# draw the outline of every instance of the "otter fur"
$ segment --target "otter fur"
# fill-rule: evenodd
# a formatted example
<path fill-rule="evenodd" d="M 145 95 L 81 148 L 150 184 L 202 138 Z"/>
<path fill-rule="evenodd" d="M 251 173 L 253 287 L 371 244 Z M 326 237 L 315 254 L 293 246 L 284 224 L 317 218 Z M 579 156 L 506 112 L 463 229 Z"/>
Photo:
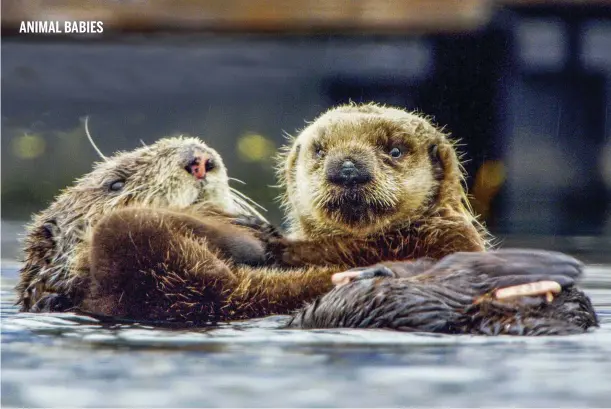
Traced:
<path fill-rule="evenodd" d="M 425 117 L 399 109 L 370 104 L 362 105 L 351 104 L 332 109 L 324 113 L 296 136 L 280 158 L 279 175 L 285 190 L 283 197 L 289 225 L 289 239 L 271 241 L 269 248 L 272 257 L 290 266 L 309 265 L 336 265 L 347 268 L 374 264 L 379 262 L 415 259 L 426 257 L 437 259 L 459 251 L 483 251 L 490 247 L 491 236 L 475 217 L 468 202 L 464 182 L 464 175 L 454 143 Z"/>
<path fill-rule="evenodd" d="M 247 213 L 252 214 L 257 212 L 230 187 L 226 168 L 219 154 L 199 139 L 191 137 L 175 137 L 162 139 L 154 144 L 126 152 L 121 152 L 95 165 L 93 170 L 79 179 L 55 198 L 51 205 L 35 216 L 27 229 L 24 248 L 25 258 L 17 287 L 18 299 L 22 311 L 66 310 L 78 304 L 88 290 L 89 280 L 89 255 L 91 234 L 98 221 L 115 210 L 133 207 L 143 207 L 147 209 L 172 209 L 183 211 L 190 207 L 192 212 L 227 214 Z"/>
<path fill-rule="evenodd" d="M 456 253 L 436 262 L 430 259 L 421 259 L 415 262 L 402 262 L 386 263 L 363 269 L 355 269 L 356 279 L 348 284 L 339 286 L 295 314 L 287 326 L 293 328 L 372 328 L 452 334 L 497 335 L 518 335 L 525 336 L 578 334 L 598 325 L 598 319 L 589 298 L 575 286 L 583 271 L 582 263 L 562 253 L 532 250 L 503 249 L 480 253 Z M 500 300 L 494 293 L 497 289 L 538 282 L 547 282 L 552 279 L 562 290 L 554 297 L 542 293 Z"/>
<path fill-rule="evenodd" d="M 264 244 L 254 230 L 233 224 L 234 219 L 182 210 L 178 212 L 166 209 L 130 208 L 113 212 L 102 219 L 96 227 L 91 242 L 91 287 L 78 310 L 92 315 L 144 321 L 181 323 L 192 327 L 225 321 L 261 317 L 274 314 L 288 314 L 303 306 L 304 300 L 313 300 L 321 294 L 320 288 L 324 285 L 327 290 L 332 288 L 330 277 L 337 269 L 327 268 L 285 270 L 268 265 L 265 259 Z"/>
<path fill-rule="evenodd" d="M 364 300 L 357 290 L 370 281 L 371 270 L 360 270 L 355 281 L 319 298 L 333 288 L 331 277 L 349 268 L 398 261 L 385 269 L 373 268 L 376 277 L 391 271 L 415 271 L 412 266 L 435 264 L 434 260 L 451 257 L 443 271 L 450 272 L 457 292 L 482 306 L 495 301 L 489 293 L 499 286 L 550 280 L 562 283 L 562 292 L 571 290 L 580 273 L 575 273 L 574 260 L 551 255 L 526 260 L 496 258 L 490 262 L 491 252 L 485 252 L 489 236 L 471 213 L 462 184 L 462 173 L 455 149 L 445 136 L 421 116 L 374 105 L 350 106 L 332 109 L 304 130 L 296 139 L 284 160 L 286 200 L 291 228 L 287 238 L 256 216 L 237 215 L 235 206 L 222 195 L 213 200 L 175 200 L 186 193 L 171 197 L 151 195 L 147 179 L 141 188 L 156 200 L 135 200 L 81 215 L 87 227 L 73 248 L 63 247 L 79 255 L 69 267 L 66 280 L 50 281 L 39 271 L 47 271 L 44 263 L 33 263 L 40 270 L 28 277 L 27 262 L 20 285 L 23 309 L 35 302 L 50 310 L 57 306 L 98 316 L 199 325 L 222 320 L 253 318 L 273 314 L 287 314 L 318 298 L 314 315 L 311 306 L 297 314 L 291 325 L 305 328 L 323 325 L 319 312 L 332 311 L 344 295 L 354 300 Z M 191 191 L 192 176 L 201 183 L 201 154 L 195 162 L 177 162 L 183 190 Z M 419 276 L 378 278 L 372 282 L 408 289 Z M 432 279 L 427 286 L 431 304 L 437 303 L 450 288 Z M 390 291 L 387 306 L 402 309 L 403 301 Z M 353 309 L 346 314 L 361 314 L 358 301 L 345 300 Z M 310 162 L 312 158 L 333 158 L 332 162 Z M 77 188 L 65 194 L 77 201 Z M 342 151 L 356 158 L 341 158 Z M 458 311 L 471 317 L 470 309 Z M 164 161 L 160 156 L 150 162 Z M 196 196 L 206 195 L 203 188 Z M 422 313 L 416 307 L 411 314 Z M 165 189 L 152 189 L 158 194 Z M 548 268 L 560 264 L 560 269 Z"/>

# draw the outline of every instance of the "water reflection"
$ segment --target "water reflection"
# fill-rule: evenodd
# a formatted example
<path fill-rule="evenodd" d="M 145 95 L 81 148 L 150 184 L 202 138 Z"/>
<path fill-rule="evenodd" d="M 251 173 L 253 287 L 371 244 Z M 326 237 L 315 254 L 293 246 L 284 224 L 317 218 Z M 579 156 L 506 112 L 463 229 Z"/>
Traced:
<path fill-rule="evenodd" d="M 587 270 L 586 289 L 600 312 L 602 327 L 591 333 L 577 336 L 531 338 L 452 336 L 401 333 L 375 330 L 329 330 L 305 331 L 280 329 L 287 319 L 280 316 L 222 325 L 214 329 L 183 330 L 159 329 L 138 325 L 102 325 L 92 318 L 68 314 L 17 314 L 14 305 L 15 265 L 4 264 L 2 279 L 2 406 L 155 407 L 221 406 L 225 407 L 328 406 L 482 406 L 605 406 L 611 397 L 608 387 L 611 346 L 611 267 L 594 265 Z"/>

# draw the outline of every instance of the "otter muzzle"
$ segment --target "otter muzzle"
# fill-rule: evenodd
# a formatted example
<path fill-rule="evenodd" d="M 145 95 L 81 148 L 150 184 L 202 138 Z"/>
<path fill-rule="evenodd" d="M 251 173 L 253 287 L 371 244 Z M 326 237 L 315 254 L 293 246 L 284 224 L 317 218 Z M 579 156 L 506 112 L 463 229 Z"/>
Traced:
<path fill-rule="evenodd" d="M 215 163 L 213 158 L 205 154 L 198 154 L 193 156 L 195 157 L 185 166 L 185 170 L 194 176 L 198 179 L 202 179 L 205 178 L 206 174 L 215 168 Z"/>
<path fill-rule="evenodd" d="M 328 181 L 333 184 L 348 187 L 369 183 L 372 179 L 372 176 L 367 167 L 357 161 L 354 161 L 350 159 L 343 158 L 341 159 L 333 159 L 329 161 L 327 168 L 326 176 Z"/>

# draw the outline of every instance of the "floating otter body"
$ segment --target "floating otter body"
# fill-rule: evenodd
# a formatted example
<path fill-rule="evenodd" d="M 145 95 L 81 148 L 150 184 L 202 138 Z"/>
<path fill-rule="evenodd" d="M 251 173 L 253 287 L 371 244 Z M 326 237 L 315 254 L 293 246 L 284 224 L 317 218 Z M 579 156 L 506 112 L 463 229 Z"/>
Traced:
<path fill-rule="evenodd" d="M 116 211 L 103 218 L 97 225 L 91 239 L 90 261 L 91 288 L 78 310 L 89 314 L 143 321 L 174 322 L 195 326 L 223 321 L 261 317 L 273 314 L 288 314 L 303 306 L 303 300 L 313 300 L 322 293 L 321 286 L 328 290 L 332 288 L 330 277 L 337 269 L 328 268 L 284 270 L 267 265 L 264 244 L 254 230 L 231 224 L 235 219 L 183 210 L 179 212 L 164 209 L 133 208 Z"/>
<path fill-rule="evenodd" d="M 492 292 L 498 288 L 553 280 L 563 290 L 559 297 L 568 291 L 579 294 L 586 308 L 577 309 L 571 314 L 585 316 L 581 331 L 597 323 L 587 297 L 573 288 L 582 271 L 580 263 L 573 258 L 557 253 L 526 250 L 506 250 L 481 253 L 456 253 L 437 262 L 431 259 L 384 264 L 384 268 L 373 268 L 374 275 L 384 277 L 389 270 L 393 278 L 365 279 L 371 275 L 372 269 L 359 269 L 356 282 L 342 286 L 319 298 L 321 287 L 332 288 L 330 277 L 338 268 L 313 267 L 302 269 L 284 269 L 265 266 L 263 244 L 256 231 L 228 225 L 226 218 L 182 211 L 131 208 L 114 212 L 98 222 L 91 244 L 91 290 L 79 309 L 90 314 L 157 322 L 176 322 L 189 325 L 201 325 L 222 321 L 260 317 L 272 314 L 288 314 L 303 307 L 304 300 L 318 300 L 294 316 L 290 326 L 300 328 L 356 326 L 407 330 L 408 326 L 399 324 L 407 317 L 412 320 L 411 330 L 463 333 L 477 332 L 475 310 L 468 307 L 479 305 L 477 312 L 484 319 L 484 313 L 501 304 Z M 505 320 L 521 311 L 527 317 L 545 303 L 535 304 L 521 296 L 505 310 Z M 524 335 L 544 334 L 543 329 L 536 333 L 530 330 L 552 322 L 532 316 L 524 324 Z M 559 333 L 568 326 L 557 320 L 548 328 Z M 489 316 L 486 325 L 492 325 L 501 318 L 498 314 Z M 386 310 L 376 309 L 371 305 L 384 305 Z M 563 309 L 566 303 L 549 309 Z"/>
<path fill-rule="evenodd" d="M 20 281 L 17 287 L 19 297 L 18 301 L 23 311 L 64 310 L 77 306 L 88 291 L 90 266 L 89 259 L 91 232 L 101 218 L 118 209 L 137 207 L 184 210 L 190 208 L 192 212 L 236 214 L 241 211 L 251 215 L 254 210 L 229 187 L 226 169 L 219 154 L 196 138 L 180 138 L 165 138 L 152 145 L 140 148 L 130 152 L 122 152 L 97 164 L 92 171 L 81 178 L 72 186 L 64 190 L 47 209 L 36 215 L 28 230 L 25 242 L 25 263 L 20 272 Z"/>
<path fill-rule="evenodd" d="M 509 302 L 489 293 L 500 287 L 543 280 L 566 268 L 580 271 L 575 260 L 559 254 L 520 251 L 468 254 L 455 252 L 479 252 L 489 249 L 489 234 L 475 218 L 467 201 L 459 158 L 451 141 L 425 118 L 399 109 L 368 105 L 352 105 L 331 109 L 305 128 L 293 141 L 281 161 L 280 174 L 286 188 L 285 200 L 291 231 L 290 238 L 271 239 L 267 247 L 273 258 L 291 266 L 336 266 L 345 268 L 427 257 L 430 261 L 390 263 L 393 268 L 353 271 L 357 282 L 339 287 L 298 313 L 290 325 L 303 328 L 370 327 L 459 333 L 518 334 L 530 335 L 579 332 L 597 324 L 596 316 L 588 298 L 565 281 L 556 300 L 549 294 L 542 300 L 536 291 L 529 297 L 519 297 Z M 373 272 L 400 277 L 362 281 Z M 433 261 L 448 256 L 438 264 Z M 520 273 L 518 283 L 513 273 Z"/>
<path fill-rule="evenodd" d="M 173 152 L 157 149 L 169 142 L 161 141 L 149 148 L 125 154 L 134 172 L 119 179 L 130 194 L 109 196 L 115 182 L 107 181 L 109 170 L 93 170 L 38 217 L 28 239 L 27 260 L 19 287 L 23 310 L 75 310 L 90 314 L 149 321 L 177 322 L 188 325 L 291 313 L 332 289 L 331 275 L 355 266 L 368 266 L 375 263 L 429 257 L 437 260 L 458 251 L 478 252 L 487 248 L 487 234 L 470 212 L 461 183 L 462 174 L 455 151 L 445 137 L 424 119 L 395 109 L 388 114 L 377 106 L 353 107 L 343 107 L 322 116 L 297 137 L 284 162 L 291 235 L 286 238 L 259 218 L 237 216 L 220 158 L 213 156 L 215 167 L 209 171 L 201 154 L 180 160 L 185 143 L 172 140 Z M 468 264 L 470 273 L 452 281 L 464 300 L 473 296 L 483 306 L 495 300 L 489 294 L 493 287 L 549 280 L 562 282 L 562 292 L 572 288 L 576 278 L 574 262 L 555 255 L 527 261 L 495 259 L 497 269 L 513 267 L 503 275 L 483 268 L 481 260 L 489 260 L 487 253 L 458 253 L 444 269 L 458 277 Z M 344 293 L 357 315 L 360 303 L 367 304 L 358 290 L 369 272 L 355 274 L 356 282 L 339 288 L 319 300 L 314 315 L 310 306 L 296 316 L 291 325 L 301 327 L 324 326 L 321 313 L 332 310 Z M 80 194 L 93 190 L 97 202 L 70 219 L 88 227 L 63 245 L 56 245 L 76 222 L 58 223 L 59 231 L 47 233 L 46 222 L 66 208 L 69 215 L 77 211 Z M 411 276 L 373 280 L 398 289 L 409 289 L 415 280 L 427 286 L 431 304 L 438 303 L 447 287 L 434 280 L 427 282 Z M 388 293 L 387 304 L 402 312 L 395 317 L 423 313 L 417 309 L 410 311 L 396 290 Z M 410 270 L 421 262 L 406 261 L 393 266 L 392 270 Z M 113 158 L 104 165 L 117 171 L 125 164 Z M 546 270 L 549 265 L 562 265 L 569 270 Z M 64 273 L 59 280 L 54 278 L 58 265 Z M 517 271 L 521 282 L 514 280 Z M 492 274 L 497 281 L 485 278 Z"/>
<path fill-rule="evenodd" d="M 561 253 L 508 249 L 470 255 L 458 253 L 447 257 L 436 263 L 427 259 L 412 263 L 390 263 L 352 272 L 359 278 L 345 285 L 339 286 L 298 312 L 289 323 L 289 327 L 306 329 L 319 328 L 373 328 L 453 334 L 500 335 L 564 335 L 581 333 L 599 324 L 590 299 L 574 286 L 582 271 L 581 263 Z M 524 288 L 531 293 L 521 291 L 512 297 L 510 290 Z M 389 271 L 394 278 L 373 278 L 377 275 L 387 276 Z M 535 288 L 533 283 L 553 286 L 545 288 Z"/>

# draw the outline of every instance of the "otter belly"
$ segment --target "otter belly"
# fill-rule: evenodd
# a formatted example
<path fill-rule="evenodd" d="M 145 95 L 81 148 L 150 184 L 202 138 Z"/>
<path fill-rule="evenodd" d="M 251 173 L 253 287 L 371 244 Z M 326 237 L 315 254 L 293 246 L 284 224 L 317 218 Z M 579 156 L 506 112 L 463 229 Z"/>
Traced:
<path fill-rule="evenodd" d="M 492 301 L 474 302 L 474 292 L 470 286 L 459 288 L 435 284 L 419 284 L 406 279 L 383 279 L 378 278 L 357 281 L 338 287 L 297 313 L 289 323 L 289 327 L 306 329 L 323 328 L 372 328 L 454 334 L 507 335 L 561 335 L 582 333 L 598 324 L 596 314 L 588 297 L 576 287 L 565 288 L 551 303 L 543 298 L 528 297 L 509 303 Z"/>

